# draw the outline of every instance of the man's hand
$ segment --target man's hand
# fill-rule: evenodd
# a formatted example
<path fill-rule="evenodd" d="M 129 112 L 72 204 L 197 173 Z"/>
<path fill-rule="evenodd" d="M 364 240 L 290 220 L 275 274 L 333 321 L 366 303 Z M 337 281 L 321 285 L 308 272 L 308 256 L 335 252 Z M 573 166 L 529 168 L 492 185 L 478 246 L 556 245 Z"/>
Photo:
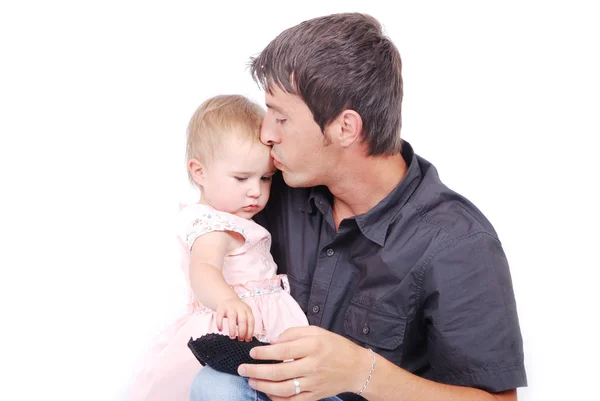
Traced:
<path fill-rule="evenodd" d="M 276 339 L 272 340 L 270 345 L 253 348 L 250 354 L 256 360 L 282 360 L 289 361 L 278 364 L 262 365 L 243 364 L 239 367 L 238 374 L 250 378 L 249 383 L 252 388 L 265 393 L 274 401 L 285 400 L 303 401 L 318 400 L 344 392 L 360 390 L 368 376 L 372 363 L 372 358 L 369 351 L 338 335 L 315 326 L 288 329 Z M 296 395 L 295 378 L 299 381 L 300 393 Z"/>

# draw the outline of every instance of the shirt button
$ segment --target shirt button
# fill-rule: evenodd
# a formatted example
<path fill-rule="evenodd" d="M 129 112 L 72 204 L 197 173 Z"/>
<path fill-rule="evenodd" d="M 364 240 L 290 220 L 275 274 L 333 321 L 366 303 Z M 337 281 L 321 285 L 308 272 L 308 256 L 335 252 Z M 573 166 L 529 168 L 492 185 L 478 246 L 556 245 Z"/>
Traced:
<path fill-rule="evenodd" d="M 370 330 L 368 326 L 365 326 L 362 330 L 363 334 L 367 335 L 368 333 L 369 335 Z"/>
<path fill-rule="evenodd" d="M 316 314 L 317 313 L 320 311 L 320 307 L 317 305 L 315 305 L 314 307 L 313 305 L 312 312 Z"/>
<path fill-rule="evenodd" d="M 329 256 L 330 257 L 334 255 L 334 250 L 330 248 L 329 249 L 328 248 L 326 252 L 327 256 Z"/>

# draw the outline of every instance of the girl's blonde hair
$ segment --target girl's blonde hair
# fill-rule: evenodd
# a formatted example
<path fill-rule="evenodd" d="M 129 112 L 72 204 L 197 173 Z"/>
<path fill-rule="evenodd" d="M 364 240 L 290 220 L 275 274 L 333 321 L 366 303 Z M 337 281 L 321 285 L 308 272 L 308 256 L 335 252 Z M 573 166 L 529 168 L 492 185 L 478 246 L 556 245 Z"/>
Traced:
<path fill-rule="evenodd" d="M 219 150 L 224 138 L 235 136 L 242 139 L 249 139 L 253 141 L 260 141 L 260 127 L 265 114 L 264 110 L 256 103 L 241 95 L 220 95 L 208 99 L 201 104 L 192 116 L 187 129 L 186 154 L 186 170 L 191 184 L 195 185 L 188 167 L 190 159 L 197 159 L 202 163 L 209 163 Z"/>

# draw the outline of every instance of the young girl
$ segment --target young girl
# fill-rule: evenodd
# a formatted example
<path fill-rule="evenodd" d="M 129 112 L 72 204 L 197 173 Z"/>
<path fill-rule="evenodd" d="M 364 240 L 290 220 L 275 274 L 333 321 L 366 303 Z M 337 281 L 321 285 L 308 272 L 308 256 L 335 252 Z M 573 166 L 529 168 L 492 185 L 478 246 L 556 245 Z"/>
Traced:
<path fill-rule="evenodd" d="M 188 312 L 178 320 L 157 339 L 143 368 L 133 384 L 130 401 L 189 401 L 191 384 L 201 366 L 187 346 L 189 339 L 216 332 L 228 335 L 241 341 L 250 341 L 254 335 L 262 341 L 268 341 L 290 327 L 309 325 L 306 316 L 290 295 L 286 276 L 276 274 L 277 267 L 270 253 L 271 237 L 265 229 L 250 219 L 264 208 L 270 195 L 271 177 L 276 172 L 270 154 L 270 148 L 260 142 L 259 132 L 264 113 L 260 107 L 242 96 L 230 95 L 211 98 L 202 104 L 191 118 L 187 134 L 187 161 L 188 175 L 192 183 L 200 189 L 200 199 L 198 203 L 182 206 L 180 213 L 180 231 L 178 236 L 185 251 L 182 266 L 189 280 L 189 295 Z"/>

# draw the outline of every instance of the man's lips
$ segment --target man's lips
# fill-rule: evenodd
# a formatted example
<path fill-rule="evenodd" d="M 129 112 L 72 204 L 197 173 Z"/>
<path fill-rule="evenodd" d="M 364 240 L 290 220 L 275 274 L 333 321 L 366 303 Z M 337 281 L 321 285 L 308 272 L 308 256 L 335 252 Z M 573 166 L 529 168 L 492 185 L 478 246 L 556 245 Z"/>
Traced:
<path fill-rule="evenodd" d="M 272 151 L 271 151 L 270 155 L 273 160 L 275 167 L 280 168 L 277 166 L 282 166 L 282 163 L 277 159 Z"/>

